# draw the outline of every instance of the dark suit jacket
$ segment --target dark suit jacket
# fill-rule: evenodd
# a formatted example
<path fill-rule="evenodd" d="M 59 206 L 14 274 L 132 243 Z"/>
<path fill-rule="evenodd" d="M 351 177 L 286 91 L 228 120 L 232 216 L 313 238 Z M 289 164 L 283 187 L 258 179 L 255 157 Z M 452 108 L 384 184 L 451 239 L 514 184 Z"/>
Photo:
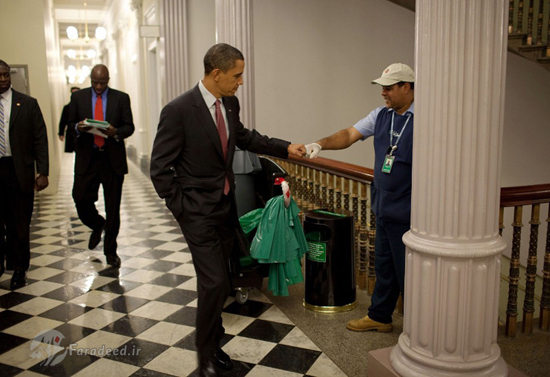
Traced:
<path fill-rule="evenodd" d="M 243 150 L 267 154 L 282 158 L 288 157 L 287 149 L 289 142 L 264 136 L 253 130 L 246 129 L 240 121 L 239 115 L 240 107 L 237 97 L 226 97 L 222 99 L 226 110 L 229 132 L 227 160 L 224 159 L 220 139 L 216 125 L 197 85 L 191 90 L 178 97 L 166 105 L 161 113 L 158 129 L 153 148 L 151 162 L 151 177 L 156 190 L 161 198 L 165 199 L 168 207 L 177 219 L 185 210 L 191 218 L 207 216 L 221 199 L 225 182 L 225 175 L 229 178 L 230 185 L 234 190 L 234 174 L 232 169 L 235 146 Z"/>
<path fill-rule="evenodd" d="M 58 136 L 65 136 L 65 152 L 74 152 L 75 134 L 74 126 L 70 127 L 68 126 L 69 120 L 69 114 L 70 104 L 66 104 L 63 108 L 62 113 L 60 118 Z M 66 130 L 66 136 L 65 133 L 65 128 Z"/>
<path fill-rule="evenodd" d="M 17 178 L 23 190 L 28 192 L 32 192 L 34 188 L 35 178 L 35 161 L 36 163 L 36 172 L 45 175 L 49 175 L 49 164 L 47 130 L 40 108 L 36 99 L 12 89 L 12 103 L 9 128 L 10 145 Z"/>
<path fill-rule="evenodd" d="M 122 175 L 128 172 L 125 146 L 123 140 L 133 134 L 135 128 L 133 123 L 133 119 L 129 97 L 126 93 L 109 88 L 107 95 L 107 107 L 105 113 L 105 120 L 117 129 L 115 137 L 106 138 L 104 148 L 113 169 L 117 175 Z M 90 87 L 74 92 L 71 97 L 69 116 L 69 126 L 74 128 L 77 123 L 86 119 L 93 119 L 94 113 L 92 106 L 92 88 Z M 76 154 L 75 169 L 75 174 L 85 174 L 90 164 L 91 159 L 94 146 L 94 135 L 87 132 L 83 132 L 76 138 L 75 149 Z"/>

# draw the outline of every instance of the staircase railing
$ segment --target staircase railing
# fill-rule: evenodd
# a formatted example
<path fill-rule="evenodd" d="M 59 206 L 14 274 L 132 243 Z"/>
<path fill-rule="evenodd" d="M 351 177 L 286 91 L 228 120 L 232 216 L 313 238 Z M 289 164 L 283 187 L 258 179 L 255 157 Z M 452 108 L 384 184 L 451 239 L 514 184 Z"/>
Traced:
<path fill-rule="evenodd" d="M 513 228 L 512 249 L 508 279 L 509 284 L 506 317 L 505 335 L 513 338 L 516 334 L 516 327 L 518 312 L 517 306 L 520 275 L 521 239 L 523 210 L 526 206 L 531 206 L 529 242 L 525 280 L 525 298 L 523 304 L 522 332 L 530 335 L 533 331 L 533 319 L 535 311 L 535 285 L 537 274 L 537 263 L 541 204 L 550 203 L 550 184 L 539 185 L 501 188 L 501 197 L 499 225 L 501 236 L 503 231 L 505 211 L 513 207 Z M 550 329 L 550 206 L 548 206 L 546 241 L 544 257 L 542 292 L 540 297 L 539 328 L 546 331 Z"/>
<path fill-rule="evenodd" d="M 375 219 L 370 206 L 370 186 L 373 180 L 373 170 L 368 168 L 324 158 L 317 158 L 312 160 L 289 157 L 289 160 L 274 159 L 289 173 L 289 183 L 293 197 L 302 211 L 318 208 L 334 209 L 341 208 L 350 210 L 354 213 L 356 226 L 356 237 L 355 242 L 357 274 L 357 286 L 371 295 L 375 284 L 374 262 L 374 242 L 376 230 Z M 523 305 L 522 333 L 532 334 L 535 309 L 535 284 L 537 272 L 538 237 L 541 204 L 550 203 L 550 184 L 530 186 L 502 188 L 499 226 L 501 236 L 504 229 L 504 213 L 510 208 L 514 209 L 512 248 L 509 271 L 502 271 L 503 280 L 509 282 L 506 316 L 505 334 L 510 337 L 515 337 L 518 312 L 517 306 L 520 272 L 522 214 L 524 206 L 531 206 L 530 235 L 525 280 L 525 297 Z M 547 218 L 546 245 L 544 259 L 542 292 L 540 296 L 539 327 L 543 330 L 550 330 L 550 205 Z"/>
<path fill-rule="evenodd" d="M 550 39 L 550 0 L 509 0 L 509 21 L 508 30 L 509 34 L 508 43 L 509 50 L 517 53 L 529 59 L 540 63 L 548 69 L 550 69 L 550 46 L 548 42 Z"/>

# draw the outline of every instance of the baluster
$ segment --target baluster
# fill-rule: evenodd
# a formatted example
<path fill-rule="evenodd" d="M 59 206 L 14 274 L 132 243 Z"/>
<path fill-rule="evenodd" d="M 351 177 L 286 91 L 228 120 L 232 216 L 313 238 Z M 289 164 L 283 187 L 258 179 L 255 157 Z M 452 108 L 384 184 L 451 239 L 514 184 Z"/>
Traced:
<path fill-rule="evenodd" d="M 321 208 L 322 206 L 321 193 L 321 189 L 320 189 L 322 181 L 322 172 L 318 170 L 316 170 L 316 179 L 314 180 L 315 192 L 315 207 L 317 208 Z"/>
<path fill-rule="evenodd" d="M 509 21 L 508 30 L 509 34 L 512 34 L 513 32 L 513 23 L 514 5 L 514 0 L 510 0 L 509 3 Z"/>
<path fill-rule="evenodd" d="M 504 222 L 503 224 L 504 218 L 504 207 L 500 207 L 499 216 L 499 235 L 502 236 L 502 233 L 505 227 L 504 226 Z"/>
<path fill-rule="evenodd" d="M 376 278 L 374 266 L 375 262 L 375 248 L 376 226 L 376 222 L 374 213 L 370 207 L 370 227 L 369 234 L 368 257 L 369 261 L 368 266 L 368 282 L 367 291 L 369 295 L 372 295 L 375 286 Z"/>
<path fill-rule="evenodd" d="M 352 206 L 352 210 L 354 214 L 355 231 L 356 239 L 356 245 L 358 245 L 359 235 L 359 200 L 359 183 L 352 180 L 350 180 L 350 187 L 352 187 L 351 202 Z"/>
<path fill-rule="evenodd" d="M 303 211 L 302 189 L 301 184 L 301 166 L 297 165 L 296 166 L 294 181 L 294 194 L 295 200 L 297 204 L 301 211 Z"/>
<path fill-rule="evenodd" d="M 315 199 L 314 183 L 314 178 L 315 170 L 311 168 L 308 168 L 308 195 L 309 193 L 308 200 L 308 209 L 310 210 L 315 209 L 315 204 L 316 200 Z"/>
<path fill-rule="evenodd" d="M 521 239 L 522 215 L 523 206 L 516 206 L 514 209 L 513 236 L 512 247 L 512 253 L 510 261 L 509 282 L 509 288 L 507 308 L 506 314 L 507 314 L 505 330 L 505 335 L 509 337 L 516 337 L 517 309 L 517 296 L 519 280 L 520 254 Z"/>
<path fill-rule="evenodd" d="M 367 212 L 367 184 L 361 184 L 360 211 L 359 245 L 358 272 L 357 276 L 358 280 L 357 284 L 360 290 L 365 290 L 367 287 L 367 283 L 368 241 Z"/>
<path fill-rule="evenodd" d="M 322 173 L 322 176 L 324 176 L 324 179 L 322 179 L 321 192 L 321 207 L 324 208 L 328 208 L 327 199 L 327 187 L 329 183 L 329 178 L 330 174 L 328 173 Z"/>
<path fill-rule="evenodd" d="M 539 324 L 540 329 L 546 331 L 550 330 L 550 203 L 549 205 L 548 216 L 546 220 L 547 224 L 546 248 L 545 252 L 543 272 L 543 285 L 541 297 Z"/>
<path fill-rule="evenodd" d="M 544 0 L 539 0 L 538 18 L 537 25 L 537 45 L 540 46 L 542 45 L 542 32 L 543 16 L 544 4 Z"/>
<path fill-rule="evenodd" d="M 296 203 L 298 204 L 297 189 L 296 177 L 297 173 L 297 165 L 295 164 L 288 163 L 288 169 L 287 171 L 289 175 L 289 185 L 291 192 L 291 194 Z"/>
<path fill-rule="evenodd" d="M 354 220 L 354 246 L 355 270 L 355 276 L 358 276 L 359 254 L 359 246 L 360 242 L 359 237 L 360 233 L 359 232 L 360 229 L 358 200 L 359 196 L 359 183 L 351 179 L 349 181 L 351 196 L 351 210 L 353 214 Z"/>
<path fill-rule="evenodd" d="M 331 174 L 329 174 L 328 193 L 328 210 L 333 211 L 335 207 L 335 195 L 334 197 L 335 191 L 335 185 L 334 187 L 335 176 Z"/>
<path fill-rule="evenodd" d="M 336 176 L 336 182 L 337 180 L 336 187 L 336 199 L 335 208 L 340 209 L 342 208 L 342 191 L 341 189 L 343 178 Z"/>
<path fill-rule="evenodd" d="M 303 200 L 302 179 L 302 168 L 301 166 L 297 166 L 295 182 L 296 186 L 296 191 L 297 203 L 301 211 L 302 212 L 303 212 L 304 206 Z"/>
<path fill-rule="evenodd" d="M 308 209 L 308 202 L 309 198 L 307 182 L 307 173 L 308 169 L 306 167 L 302 167 L 302 176 L 301 180 L 302 194 L 302 198 L 303 212 L 306 212 Z"/>
<path fill-rule="evenodd" d="M 539 219 L 540 215 L 540 204 L 532 204 L 532 211 L 530 223 L 531 224 L 528 256 L 526 272 L 526 286 L 523 310 L 522 332 L 528 335 L 532 334 L 533 324 L 534 302 L 537 261 L 538 232 L 540 223 Z"/>
<path fill-rule="evenodd" d="M 288 184 L 291 185 L 291 194 L 299 208 L 300 206 L 301 208 L 301 200 L 299 194 L 299 184 L 297 179 L 299 174 L 299 166 L 296 164 L 292 164 L 291 167 L 290 171 L 291 183 Z"/>
<path fill-rule="evenodd" d="M 527 41 L 527 45 L 532 45 L 533 35 L 532 36 L 533 16 L 533 6 L 534 0 L 530 0 L 529 4 L 528 19 Z"/>
<path fill-rule="evenodd" d="M 344 178 L 342 178 L 342 181 L 344 190 L 343 194 L 344 202 L 344 209 L 346 210 L 350 210 L 350 186 L 349 188 L 346 184 L 347 180 Z M 347 191 L 346 189 L 347 187 Z"/>
<path fill-rule="evenodd" d="M 522 34 L 523 32 L 523 15 L 524 5 L 523 0 L 520 0 L 518 8 L 518 22 L 517 33 Z"/>

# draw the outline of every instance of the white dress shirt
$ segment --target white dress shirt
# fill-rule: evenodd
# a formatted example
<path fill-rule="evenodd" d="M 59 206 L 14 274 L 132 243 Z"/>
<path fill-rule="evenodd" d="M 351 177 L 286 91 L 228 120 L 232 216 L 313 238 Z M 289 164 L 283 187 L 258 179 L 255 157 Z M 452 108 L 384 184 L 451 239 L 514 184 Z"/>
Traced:
<path fill-rule="evenodd" d="M 206 89 L 201 80 L 199 83 L 199 88 L 205 102 L 211 114 L 215 124 L 217 125 L 215 111 L 215 103 L 217 98 Z M 220 99 L 221 106 L 220 106 L 222 114 L 224 118 L 225 125 L 228 139 L 229 139 L 229 131 L 228 124 L 225 107 L 222 100 Z"/>
<path fill-rule="evenodd" d="M 9 139 L 9 127 L 11 114 L 12 100 L 13 94 L 11 88 L 6 91 L 0 95 L 3 107 L 4 107 L 4 134 L 6 145 L 6 152 L 4 157 L 11 156 L 11 149 Z"/>

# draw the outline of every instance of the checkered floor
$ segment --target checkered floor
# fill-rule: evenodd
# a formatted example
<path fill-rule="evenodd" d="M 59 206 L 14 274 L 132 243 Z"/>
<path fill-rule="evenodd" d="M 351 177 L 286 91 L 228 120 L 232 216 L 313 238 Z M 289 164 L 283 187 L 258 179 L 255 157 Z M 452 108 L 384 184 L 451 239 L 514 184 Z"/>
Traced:
<path fill-rule="evenodd" d="M 71 196 L 73 155 L 64 154 L 58 194 L 37 196 L 31 228 L 31 267 L 28 273 L 28 285 L 13 292 L 8 289 L 12 271 L 7 271 L 0 279 L 0 376 L 196 376 L 197 357 L 194 345 L 194 329 L 196 310 L 196 278 L 189 251 L 177 223 L 156 194 L 149 180 L 130 162 L 130 172 L 125 179 L 122 203 L 118 253 L 123 266 L 118 270 L 106 265 L 101 243 L 94 251 L 86 250 L 90 232 L 78 219 Z M 220 374 L 224 376 L 346 376 L 335 364 L 259 290 L 254 290 L 246 303 L 242 305 L 229 298 L 223 313 L 226 334 L 222 348 L 236 361 L 234 370 Z M 102 212 L 104 202 L 101 198 L 97 205 Z"/>

